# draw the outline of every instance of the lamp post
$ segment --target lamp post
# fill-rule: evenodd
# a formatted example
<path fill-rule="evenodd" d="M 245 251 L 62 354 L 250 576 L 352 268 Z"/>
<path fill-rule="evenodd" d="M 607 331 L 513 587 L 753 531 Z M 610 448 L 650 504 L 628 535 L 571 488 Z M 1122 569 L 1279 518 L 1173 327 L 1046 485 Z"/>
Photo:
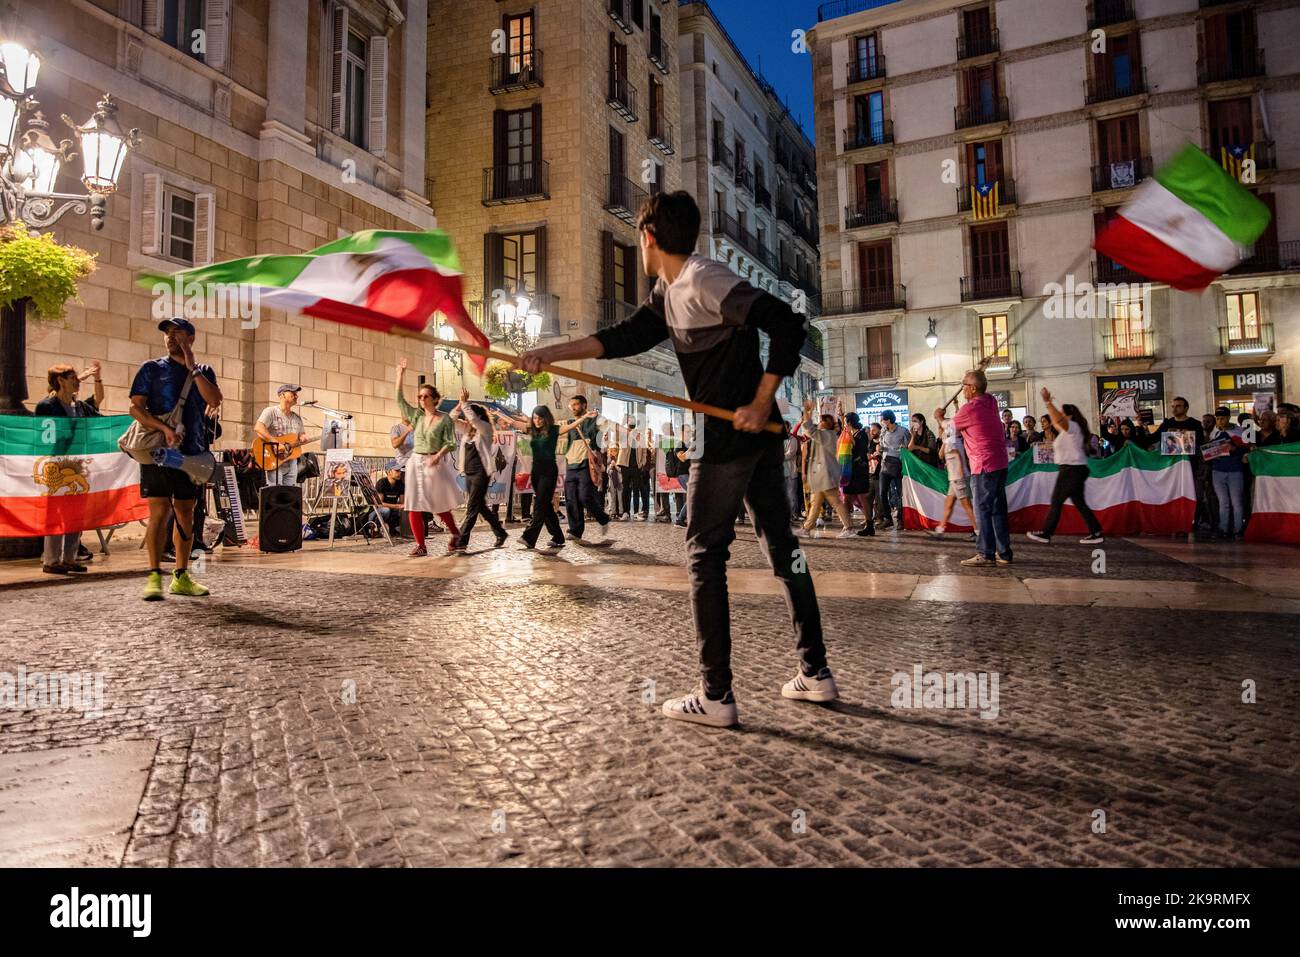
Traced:
<path fill-rule="evenodd" d="M 79 127 L 66 114 L 61 117 L 76 135 L 83 159 L 81 181 L 86 194 L 57 192 L 56 187 L 61 171 L 77 157 L 71 140 L 54 141 L 49 132 L 50 127 L 33 95 L 41 65 L 40 55 L 17 41 L 0 41 L 0 225 L 20 222 L 35 229 L 52 225 L 70 211 L 80 216 L 89 212 L 93 230 L 102 229 L 108 196 L 115 191 L 127 153 L 140 144 L 139 129 L 123 131 L 116 120 L 117 104 L 106 92 L 89 119 Z M 26 414 L 26 299 L 0 305 L 0 414 Z M 26 129 L 19 136 L 18 129 L 26 116 Z"/>
<path fill-rule="evenodd" d="M 531 298 L 521 287 L 512 300 L 508 298 L 497 305 L 497 323 L 502 339 L 508 343 L 518 355 L 534 347 L 540 338 L 543 316 L 536 308 Z"/>
<path fill-rule="evenodd" d="M 930 316 L 928 330 L 925 336 L 925 341 L 928 347 L 934 350 L 937 346 L 938 342 L 938 338 L 935 319 Z"/>

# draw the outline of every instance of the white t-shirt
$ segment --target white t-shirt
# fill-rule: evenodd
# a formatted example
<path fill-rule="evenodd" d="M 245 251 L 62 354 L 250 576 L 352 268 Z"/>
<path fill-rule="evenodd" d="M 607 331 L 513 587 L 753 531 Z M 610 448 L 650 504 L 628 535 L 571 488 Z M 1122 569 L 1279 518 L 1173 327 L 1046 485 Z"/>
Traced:
<path fill-rule="evenodd" d="M 1077 424 L 1067 419 L 1067 430 L 1059 431 L 1053 443 L 1053 457 L 1056 465 L 1087 465 L 1087 458 L 1084 448 L 1082 432 Z"/>
<path fill-rule="evenodd" d="M 291 411 L 286 414 L 277 406 L 268 406 L 259 417 L 258 422 L 266 427 L 273 436 L 296 436 L 305 431 L 302 418 L 298 413 Z"/>

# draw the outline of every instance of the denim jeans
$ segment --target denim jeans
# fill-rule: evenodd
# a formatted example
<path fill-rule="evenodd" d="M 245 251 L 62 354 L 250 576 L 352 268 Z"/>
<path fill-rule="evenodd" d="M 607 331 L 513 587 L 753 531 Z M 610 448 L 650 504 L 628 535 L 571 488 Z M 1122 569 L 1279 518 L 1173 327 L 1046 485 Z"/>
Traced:
<path fill-rule="evenodd" d="M 44 565 L 50 566 L 75 563 L 83 532 L 77 531 L 69 533 L 44 536 L 42 561 Z"/>
<path fill-rule="evenodd" d="M 300 465 L 300 459 L 293 459 L 283 463 L 275 469 L 265 471 L 265 483 L 269 486 L 291 486 L 296 484 Z"/>
<path fill-rule="evenodd" d="M 696 630 L 701 672 L 707 695 L 717 698 L 732 688 L 732 674 L 730 664 L 731 641 L 727 570 L 730 544 L 735 540 L 735 516 L 742 502 L 748 507 L 749 515 L 770 567 L 783 586 L 784 597 L 795 633 L 799 665 L 804 674 L 813 675 L 826 665 L 820 611 L 806 558 L 790 527 L 790 510 L 784 487 L 782 445 L 775 444 L 724 464 L 692 461 L 687 499 L 687 551 L 693 618 Z"/>
<path fill-rule="evenodd" d="M 886 520 L 893 521 L 893 515 L 895 511 L 901 513 L 902 506 L 902 480 L 901 471 L 897 474 L 891 475 L 886 471 L 886 467 L 883 463 L 879 475 L 879 499 L 878 508 Z"/>
<path fill-rule="evenodd" d="M 577 465 L 568 464 L 565 479 L 564 491 L 566 515 L 569 533 L 573 538 L 582 538 L 585 528 L 584 507 L 601 526 L 608 525 L 610 520 L 601 503 L 598 491 L 591 480 L 588 463 L 583 462 Z"/>
<path fill-rule="evenodd" d="M 1243 502 L 1244 472 L 1212 471 L 1213 488 L 1218 501 L 1218 529 L 1224 534 L 1240 534 L 1244 524 L 1244 506 Z"/>
<path fill-rule="evenodd" d="M 1007 559 L 1013 558 L 1009 529 L 1006 490 L 1007 468 L 994 471 L 975 473 L 969 477 L 977 525 L 978 541 L 977 547 L 979 554 L 989 559 L 993 559 L 995 547 L 997 555 Z"/>

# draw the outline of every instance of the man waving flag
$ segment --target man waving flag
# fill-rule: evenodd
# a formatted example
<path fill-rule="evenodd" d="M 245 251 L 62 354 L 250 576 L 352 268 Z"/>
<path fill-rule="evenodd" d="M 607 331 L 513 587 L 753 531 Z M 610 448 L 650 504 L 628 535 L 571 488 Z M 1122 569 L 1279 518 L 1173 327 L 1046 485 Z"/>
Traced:
<path fill-rule="evenodd" d="M 1095 248 L 1116 263 L 1129 268 L 1155 282 L 1165 283 L 1177 289 L 1199 291 L 1243 260 L 1243 252 L 1262 234 L 1271 218 L 1266 207 L 1210 157 L 1189 142 L 1151 179 L 1139 186 L 1133 196 L 1096 238 Z"/>

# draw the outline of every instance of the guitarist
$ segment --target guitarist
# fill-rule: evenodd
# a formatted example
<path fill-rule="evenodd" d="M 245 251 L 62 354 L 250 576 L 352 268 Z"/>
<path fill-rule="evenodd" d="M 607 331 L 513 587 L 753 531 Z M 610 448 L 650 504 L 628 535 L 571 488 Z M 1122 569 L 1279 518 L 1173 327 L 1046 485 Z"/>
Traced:
<path fill-rule="evenodd" d="M 308 441 L 302 418 L 294 409 L 298 402 L 301 386 L 293 384 L 282 384 L 277 391 L 278 403 L 267 407 L 254 424 L 255 433 L 266 441 L 284 443 Z M 295 458 L 284 462 L 274 469 L 266 469 L 265 480 L 267 485 L 293 485 L 297 482 L 300 460 Z"/>

